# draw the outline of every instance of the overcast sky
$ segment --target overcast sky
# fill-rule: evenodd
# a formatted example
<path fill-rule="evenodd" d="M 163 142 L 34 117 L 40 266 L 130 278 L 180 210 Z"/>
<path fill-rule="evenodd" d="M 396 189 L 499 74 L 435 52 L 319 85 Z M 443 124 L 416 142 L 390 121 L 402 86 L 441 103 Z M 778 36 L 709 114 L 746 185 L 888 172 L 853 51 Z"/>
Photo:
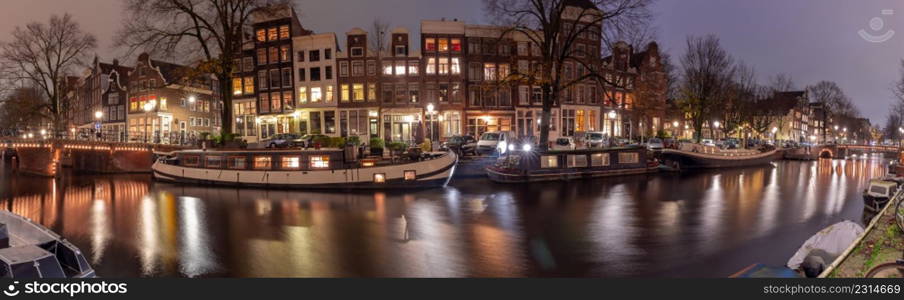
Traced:
<path fill-rule="evenodd" d="M 858 1 L 836 0 L 659 0 L 655 9 L 660 45 L 677 60 L 684 50 L 686 37 L 690 35 L 716 34 L 730 53 L 755 67 L 762 82 L 777 72 L 792 75 L 799 88 L 824 80 L 836 81 L 866 116 L 877 122 L 884 122 L 886 112 L 893 99 L 891 84 L 898 78 L 900 61 L 904 56 L 904 0 L 870 0 Z M 420 19 L 456 18 L 473 23 L 486 23 L 480 0 L 297 0 L 302 25 L 317 32 L 337 32 L 340 36 L 353 27 L 368 29 L 372 20 L 378 17 L 388 21 L 394 26 L 404 26 L 417 33 Z M 4 12 L 0 22 L 0 40 L 7 40 L 14 27 L 34 21 L 46 22 L 51 14 L 71 13 L 84 29 L 95 34 L 101 43 L 98 52 L 107 61 L 123 52 L 112 48 L 112 37 L 121 21 L 121 5 L 119 0 L 3 0 Z M 893 29 L 896 34 L 883 43 L 868 42 L 857 33 L 861 30 L 877 38 Z M 872 30 L 870 21 L 878 16 L 883 22 L 880 30 Z M 882 10 L 894 10 L 893 15 L 883 15 Z"/>

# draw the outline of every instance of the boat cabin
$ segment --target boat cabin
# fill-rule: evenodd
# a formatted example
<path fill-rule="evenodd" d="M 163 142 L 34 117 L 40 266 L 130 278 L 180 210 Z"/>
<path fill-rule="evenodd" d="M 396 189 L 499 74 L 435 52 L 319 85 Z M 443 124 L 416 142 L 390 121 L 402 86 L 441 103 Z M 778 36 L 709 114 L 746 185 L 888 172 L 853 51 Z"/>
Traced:
<path fill-rule="evenodd" d="M 499 158 L 496 163 L 495 167 L 500 169 L 517 170 L 529 170 L 535 172 L 560 172 L 564 170 L 572 171 L 595 170 L 593 169 L 606 170 L 633 169 L 644 168 L 648 167 L 648 153 L 646 148 L 640 147 L 624 147 L 620 148 L 563 150 L 555 150 L 543 152 L 532 152 L 514 151 L 507 155 Z"/>
<path fill-rule="evenodd" d="M 893 197 L 897 191 L 898 187 L 897 183 L 892 181 L 878 180 L 871 180 L 869 185 L 865 193 L 869 196 L 874 198 L 889 199 Z"/>
<path fill-rule="evenodd" d="M 228 170 L 280 171 L 307 171 L 341 169 L 357 164 L 346 160 L 346 151 L 334 149 L 328 150 L 294 150 L 260 151 L 187 151 L 177 152 L 174 159 L 166 163 L 191 168 L 217 169 Z"/>

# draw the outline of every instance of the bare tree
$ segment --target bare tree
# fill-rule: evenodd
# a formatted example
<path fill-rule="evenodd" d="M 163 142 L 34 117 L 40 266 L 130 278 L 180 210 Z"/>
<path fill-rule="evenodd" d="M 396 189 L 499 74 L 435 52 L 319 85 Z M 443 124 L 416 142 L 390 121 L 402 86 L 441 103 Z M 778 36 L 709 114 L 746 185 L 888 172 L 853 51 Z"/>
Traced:
<path fill-rule="evenodd" d="M 95 37 L 89 33 L 83 32 L 78 23 L 73 20 L 69 13 L 62 16 L 53 15 L 47 24 L 34 22 L 22 27 L 17 27 L 12 31 L 12 42 L 0 44 L 0 63 L 2 67 L 0 72 L 4 73 L 13 81 L 26 82 L 43 93 L 47 100 L 40 105 L 50 117 L 55 137 L 59 135 L 66 130 L 61 123 L 63 113 L 61 99 L 64 93 L 62 87 L 67 74 L 76 66 L 85 64 L 89 54 L 97 45 Z"/>
<path fill-rule="evenodd" d="M 11 129 L 36 128 L 47 122 L 52 120 L 48 114 L 46 97 L 41 90 L 31 87 L 23 87 L 10 90 L 3 98 L 0 98 L 0 129 L 6 130 Z"/>
<path fill-rule="evenodd" d="M 784 73 L 780 73 L 770 77 L 769 82 L 769 87 L 772 92 L 782 92 L 794 90 L 796 86 L 793 79 L 790 75 Z"/>
<path fill-rule="evenodd" d="M 582 37 L 588 35 L 602 36 L 603 32 L 596 32 L 597 28 L 605 30 L 619 30 L 649 21 L 651 15 L 649 9 L 653 0 L 583 0 L 579 1 L 563 0 L 484 0 L 487 15 L 499 25 L 508 28 L 501 35 L 518 34 L 525 37 L 535 47 L 539 49 L 536 67 L 526 74 L 520 73 L 512 75 L 520 77 L 523 82 L 540 86 L 542 93 L 542 107 L 539 146 L 544 150 L 548 148 L 551 112 L 552 107 L 558 102 L 561 94 L 570 87 L 588 80 L 603 82 L 608 81 L 598 66 L 600 52 L 575 47 Z M 583 66 L 585 73 L 566 79 L 564 68 L 567 62 Z M 616 86 L 612 79 L 607 82 Z"/>
<path fill-rule="evenodd" d="M 160 54 L 182 57 L 183 62 L 196 66 L 199 74 L 211 74 L 217 78 L 219 91 L 223 104 L 221 119 L 222 131 L 226 137 L 232 132 L 232 94 L 230 90 L 230 79 L 232 71 L 238 67 L 236 59 L 241 57 L 240 50 L 246 40 L 245 32 L 251 25 L 253 15 L 264 17 L 275 15 L 291 5 L 289 0 L 127 0 L 125 6 L 126 17 L 122 28 L 117 34 L 115 39 L 118 46 L 127 48 L 129 53 L 139 50 L 143 50 L 153 54 Z"/>
<path fill-rule="evenodd" d="M 733 58 L 721 47 L 719 39 L 713 35 L 703 37 L 688 37 L 687 42 L 687 51 L 681 60 L 683 80 L 680 88 L 681 92 L 679 105 L 689 118 L 692 124 L 696 141 L 701 142 L 703 125 L 711 120 L 718 107 L 720 100 L 724 98 L 730 87 L 734 75 Z"/>
<path fill-rule="evenodd" d="M 387 36 L 389 33 L 389 28 L 391 25 L 386 21 L 379 18 L 375 18 L 372 23 L 369 40 L 369 47 L 374 51 L 376 51 L 377 58 L 382 58 L 383 53 L 386 49 L 388 44 Z"/>

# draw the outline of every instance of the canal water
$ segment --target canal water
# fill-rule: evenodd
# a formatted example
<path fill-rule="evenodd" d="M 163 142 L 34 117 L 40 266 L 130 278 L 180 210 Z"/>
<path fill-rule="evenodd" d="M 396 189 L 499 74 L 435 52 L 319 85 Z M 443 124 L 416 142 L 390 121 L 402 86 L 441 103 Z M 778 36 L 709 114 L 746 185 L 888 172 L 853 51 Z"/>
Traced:
<path fill-rule="evenodd" d="M 448 188 L 417 191 L 347 193 L 198 187 L 155 183 L 146 175 L 91 176 L 67 174 L 61 181 L 16 175 L 5 166 L 0 173 L 0 206 L 41 223 L 64 236 L 80 248 L 102 277 L 482 277 L 564 276 L 575 277 L 725 277 L 753 263 L 781 266 L 810 235 L 835 222 L 850 220 L 862 223 L 863 207 L 861 192 L 870 178 L 883 175 L 887 161 L 878 158 L 857 160 L 783 161 L 766 167 L 618 177 L 584 181 L 505 186 L 480 179 L 454 180 Z"/>

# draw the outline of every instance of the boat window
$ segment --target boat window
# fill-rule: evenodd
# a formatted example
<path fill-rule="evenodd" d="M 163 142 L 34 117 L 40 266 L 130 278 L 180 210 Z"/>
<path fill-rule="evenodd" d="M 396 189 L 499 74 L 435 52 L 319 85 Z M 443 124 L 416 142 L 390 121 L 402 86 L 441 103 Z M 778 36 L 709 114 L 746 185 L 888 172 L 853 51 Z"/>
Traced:
<path fill-rule="evenodd" d="M 66 277 L 56 257 L 52 256 L 48 256 L 37 261 L 37 267 L 40 271 L 41 277 L 46 278 L 64 278 Z"/>
<path fill-rule="evenodd" d="M 570 140 L 567 138 L 559 138 L 556 140 L 556 144 L 562 146 L 567 146 L 571 144 Z"/>
<path fill-rule="evenodd" d="M 618 159 L 619 159 L 618 163 L 623 164 L 627 164 L 638 163 L 639 161 L 639 154 L 635 152 L 628 152 L 624 153 L 619 153 L 619 155 Z"/>
<path fill-rule="evenodd" d="M 253 164 L 254 169 L 271 169 L 272 167 L 272 158 L 269 156 L 255 156 L 254 159 L 254 166 Z"/>
<path fill-rule="evenodd" d="M 416 171 L 412 170 L 408 170 L 404 171 L 404 179 L 407 181 L 411 181 L 416 180 Z"/>
<path fill-rule="evenodd" d="M 595 167 L 608 166 L 610 165 L 610 162 L 609 153 L 596 153 L 591 155 L 591 166 Z"/>
<path fill-rule="evenodd" d="M 377 173 L 375 174 L 374 175 L 374 183 L 385 183 L 386 177 L 385 178 L 385 173 Z"/>
<path fill-rule="evenodd" d="M 872 186 L 870 189 L 870 193 L 882 195 L 885 195 L 887 191 L 887 190 L 885 187 L 876 185 L 877 186 Z"/>
<path fill-rule="evenodd" d="M 222 161 L 223 157 L 221 156 L 207 156 L 206 167 L 211 168 L 218 168 L 222 167 Z"/>
<path fill-rule="evenodd" d="M 587 167 L 587 159 L 586 155 L 568 155 L 568 167 L 571 168 L 576 168 Z"/>
<path fill-rule="evenodd" d="M 545 156 L 541 156 L 541 168 L 558 168 L 558 156 L 554 155 L 549 155 Z"/>
<path fill-rule="evenodd" d="M 231 169 L 246 169 L 247 159 L 246 157 L 240 156 L 232 156 L 234 157 L 229 157 L 228 162 L 228 167 Z"/>
<path fill-rule="evenodd" d="M 12 272 L 14 278 L 40 278 L 34 261 L 28 261 L 26 262 L 12 265 Z"/>
<path fill-rule="evenodd" d="M 323 155 L 321 156 L 311 156 L 309 157 L 310 161 L 310 167 L 314 169 L 318 169 L 329 168 L 329 160 L 330 160 L 328 155 Z"/>
<path fill-rule="evenodd" d="M 183 157 L 183 165 L 186 166 L 199 166 L 200 161 L 200 157 L 197 155 L 188 155 Z"/>
<path fill-rule="evenodd" d="M 296 169 L 300 168 L 300 157 L 296 156 L 290 156 L 288 157 L 282 157 L 281 160 L 281 168 L 284 169 Z"/>

